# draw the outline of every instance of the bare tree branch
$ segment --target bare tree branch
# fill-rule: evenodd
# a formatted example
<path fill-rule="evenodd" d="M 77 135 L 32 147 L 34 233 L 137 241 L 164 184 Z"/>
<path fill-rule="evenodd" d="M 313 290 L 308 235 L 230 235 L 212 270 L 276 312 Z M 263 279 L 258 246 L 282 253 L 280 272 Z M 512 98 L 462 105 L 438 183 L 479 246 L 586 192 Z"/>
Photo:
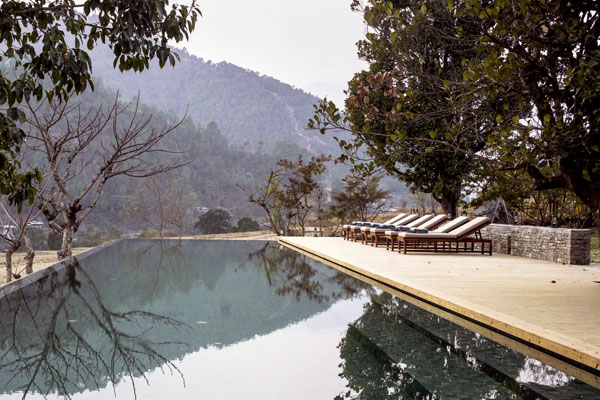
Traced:
<path fill-rule="evenodd" d="M 120 103 L 117 95 L 110 107 L 85 108 L 83 104 L 53 101 L 36 104 L 28 103 L 29 119 L 28 149 L 43 153 L 52 183 L 41 195 L 42 201 L 38 204 L 53 230 L 62 236 L 62 244 L 58 259 L 71 257 L 71 245 L 74 233 L 96 205 L 108 180 L 121 175 L 138 178 L 148 177 L 173 170 L 183 165 L 177 160 L 164 164 L 156 164 L 148 155 L 157 152 L 179 154 L 160 147 L 164 138 L 175 131 L 188 115 L 168 126 L 158 128 L 152 124 L 152 115 L 146 115 L 140 110 L 139 95 L 132 110 Z M 77 189 L 69 183 L 76 176 L 87 177 L 87 184 Z M 63 224 L 56 223 L 56 219 L 60 214 L 65 219 Z"/>

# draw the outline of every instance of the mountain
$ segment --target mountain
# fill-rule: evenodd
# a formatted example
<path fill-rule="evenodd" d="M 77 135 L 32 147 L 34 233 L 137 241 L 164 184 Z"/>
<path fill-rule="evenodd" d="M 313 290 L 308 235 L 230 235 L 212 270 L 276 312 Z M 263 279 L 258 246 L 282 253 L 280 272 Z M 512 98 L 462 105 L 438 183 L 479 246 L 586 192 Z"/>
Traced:
<path fill-rule="evenodd" d="M 187 108 L 189 117 L 176 130 L 166 137 L 160 147 L 169 151 L 165 153 L 151 153 L 152 161 L 164 165 L 179 163 L 185 166 L 173 173 L 159 177 L 162 185 L 176 180 L 184 183 L 186 196 L 192 199 L 190 206 L 190 218 L 195 220 L 198 209 L 222 207 L 230 211 L 234 222 L 241 216 L 263 217 L 264 213 L 260 207 L 249 203 L 239 186 L 251 189 L 263 184 L 270 169 L 276 166 L 277 161 L 284 158 L 295 160 L 300 153 L 307 159 L 313 154 L 339 154 L 339 147 L 332 137 L 303 129 L 318 99 L 310 94 L 274 79 L 238 67 L 229 63 L 214 64 L 190 55 L 184 51 L 180 52 L 181 61 L 174 68 L 168 67 L 161 69 L 155 64 L 142 74 L 130 72 L 122 74 L 112 66 L 112 55 L 108 49 L 99 47 L 91 52 L 96 89 L 84 93 L 73 100 L 86 110 L 113 103 L 118 89 L 121 102 L 126 103 L 141 92 L 141 112 L 147 116 L 152 115 L 152 125 L 159 127 L 168 126 L 185 114 Z M 120 176 L 107 183 L 99 202 L 80 230 L 80 234 L 93 231 L 104 231 L 115 227 L 129 231 L 138 231 L 145 228 L 141 222 L 130 221 L 126 214 L 136 199 L 145 198 L 144 181 Z M 342 187 L 341 178 L 348 173 L 347 166 L 329 163 L 326 173 L 319 180 L 327 191 L 338 192 Z M 405 196 L 405 187 L 394 179 L 388 178 L 382 181 L 382 188 L 395 192 L 390 204 L 397 206 Z M 75 186 L 84 185 L 91 178 L 94 170 L 81 170 L 74 182 Z M 29 154 L 28 159 L 31 165 L 44 166 L 41 156 Z M 134 107 L 130 106 L 123 114 L 119 123 L 125 123 L 130 117 Z"/>
<path fill-rule="evenodd" d="M 207 126 L 212 121 L 217 123 L 224 137 L 238 148 L 272 151 L 276 143 L 282 141 L 293 143 L 314 153 L 339 153 L 339 148 L 330 135 L 324 136 L 317 132 L 306 130 L 307 121 L 313 114 L 313 105 L 319 101 L 317 97 L 270 77 L 224 62 L 216 64 L 191 55 L 185 49 L 177 51 L 181 60 L 173 67 L 167 66 L 161 69 L 156 62 L 152 62 L 149 69 L 140 74 L 131 71 L 123 73 L 113 68 L 111 51 L 105 47 L 97 47 L 91 53 L 93 64 L 93 74 L 111 89 L 118 90 L 124 99 L 128 100 L 140 93 L 141 101 L 162 110 L 170 111 L 181 117 L 187 112 L 194 122 Z"/>

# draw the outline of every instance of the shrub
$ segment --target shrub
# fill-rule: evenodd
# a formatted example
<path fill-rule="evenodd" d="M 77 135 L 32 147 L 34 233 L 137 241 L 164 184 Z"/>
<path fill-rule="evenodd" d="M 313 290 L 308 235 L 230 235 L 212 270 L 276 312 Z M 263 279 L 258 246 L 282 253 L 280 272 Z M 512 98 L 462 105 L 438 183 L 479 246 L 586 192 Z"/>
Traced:
<path fill-rule="evenodd" d="M 139 234 L 139 237 L 142 238 L 155 238 L 159 237 L 159 234 L 157 230 L 155 229 L 147 229 Z"/>
<path fill-rule="evenodd" d="M 229 232 L 231 228 L 230 220 L 231 216 L 229 212 L 223 209 L 213 209 L 199 216 L 197 221 L 194 227 L 200 231 L 200 233 L 210 234 L 223 233 Z"/>
<path fill-rule="evenodd" d="M 242 232 L 257 231 L 261 228 L 259 228 L 259 223 L 254 219 L 250 217 L 246 216 L 244 216 L 239 219 L 236 225 L 232 227 L 232 231 L 235 232 Z"/>

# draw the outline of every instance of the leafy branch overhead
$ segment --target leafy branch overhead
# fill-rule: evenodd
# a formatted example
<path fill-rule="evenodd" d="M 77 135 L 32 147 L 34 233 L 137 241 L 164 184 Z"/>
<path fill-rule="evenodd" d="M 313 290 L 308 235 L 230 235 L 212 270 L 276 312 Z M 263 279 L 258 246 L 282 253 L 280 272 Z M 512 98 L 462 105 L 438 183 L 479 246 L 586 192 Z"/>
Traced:
<path fill-rule="evenodd" d="M 0 103 L 3 107 L 0 111 L 0 163 L 3 167 L 0 182 L 1 193 L 11 193 L 13 202 L 19 202 L 33 195 L 27 192 L 28 184 L 35 176 L 30 174 L 18 175 L 19 164 L 14 159 L 24 137 L 21 127 L 26 117 L 20 106 L 24 101 L 48 99 L 66 100 L 72 93 L 80 93 L 93 85 L 91 77 L 92 64 L 87 52 L 100 43 L 109 45 L 114 55 L 113 65 L 122 71 L 127 70 L 141 71 L 148 68 L 150 59 L 157 58 L 162 68 L 167 63 L 174 65 L 179 57 L 168 46 L 168 42 L 173 40 L 177 42 L 186 39 L 194 28 L 200 11 L 194 0 L 189 6 L 169 5 L 168 0 L 88 0 L 80 3 L 70 0 L 31 0 L 5 0 L 0 5 Z"/>

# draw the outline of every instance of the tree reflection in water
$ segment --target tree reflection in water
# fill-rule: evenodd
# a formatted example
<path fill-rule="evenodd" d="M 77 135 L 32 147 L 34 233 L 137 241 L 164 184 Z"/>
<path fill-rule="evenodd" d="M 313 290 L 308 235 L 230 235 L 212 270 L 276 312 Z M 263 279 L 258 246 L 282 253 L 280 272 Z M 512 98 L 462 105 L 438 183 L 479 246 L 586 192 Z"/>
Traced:
<path fill-rule="evenodd" d="M 345 336 L 338 345 L 342 361 L 340 377 L 346 379 L 348 391 L 337 396 L 335 400 L 348 399 L 372 400 L 387 399 L 533 399 L 568 398 L 599 398 L 599 391 L 572 378 L 567 378 L 562 372 L 539 362 L 532 363 L 530 358 L 405 302 L 387 293 L 371 295 L 371 301 L 365 305 L 363 315 L 349 326 Z"/>
<path fill-rule="evenodd" d="M 364 312 L 360 319 L 349 325 L 345 337 L 341 340 L 339 345 L 342 371 L 339 376 L 347 380 L 348 391 L 337 396 L 335 400 L 349 399 L 372 400 L 402 399 L 406 397 L 412 399 L 432 399 L 431 394 L 417 381 L 408 373 L 404 371 L 404 365 L 400 362 L 396 362 L 364 333 L 365 323 L 371 323 L 370 316 L 374 314 L 388 313 L 392 310 L 388 308 L 385 312 L 381 303 L 374 300 L 380 297 L 372 293 L 370 303 L 366 303 Z M 384 293 L 382 296 L 389 296 L 390 301 L 392 297 Z"/>
<path fill-rule="evenodd" d="M 349 276 L 341 272 L 321 265 L 321 271 L 316 267 L 316 263 L 308 257 L 287 248 L 267 242 L 262 248 L 248 255 L 248 264 L 264 271 L 269 287 L 273 288 L 278 295 L 283 296 L 293 294 L 298 301 L 303 296 L 319 303 L 351 298 L 375 290 L 372 286 Z M 317 275 L 323 271 L 327 271 L 327 277 Z M 326 289 L 322 282 L 328 284 Z"/>
<path fill-rule="evenodd" d="M 145 377 L 146 372 L 158 366 L 179 374 L 183 381 L 183 375 L 172 362 L 161 354 L 161 348 L 174 343 L 157 341 L 150 339 L 152 328 L 159 326 L 171 326 L 175 329 L 183 325 L 176 320 L 144 311 L 117 312 L 106 307 L 102 297 L 90 277 L 74 257 L 73 263 L 58 272 L 54 271 L 47 276 L 4 297 L 1 304 L 0 361 L 0 383 L 6 391 L 22 391 L 24 399 L 30 392 L 37 392 L 45 396 L 53 392 L 66 397 L 83 390 L 96 390 L 110 383 L 114 387 L 123 377 L 129 377 L 135 394 L 134 377 Z"/>

